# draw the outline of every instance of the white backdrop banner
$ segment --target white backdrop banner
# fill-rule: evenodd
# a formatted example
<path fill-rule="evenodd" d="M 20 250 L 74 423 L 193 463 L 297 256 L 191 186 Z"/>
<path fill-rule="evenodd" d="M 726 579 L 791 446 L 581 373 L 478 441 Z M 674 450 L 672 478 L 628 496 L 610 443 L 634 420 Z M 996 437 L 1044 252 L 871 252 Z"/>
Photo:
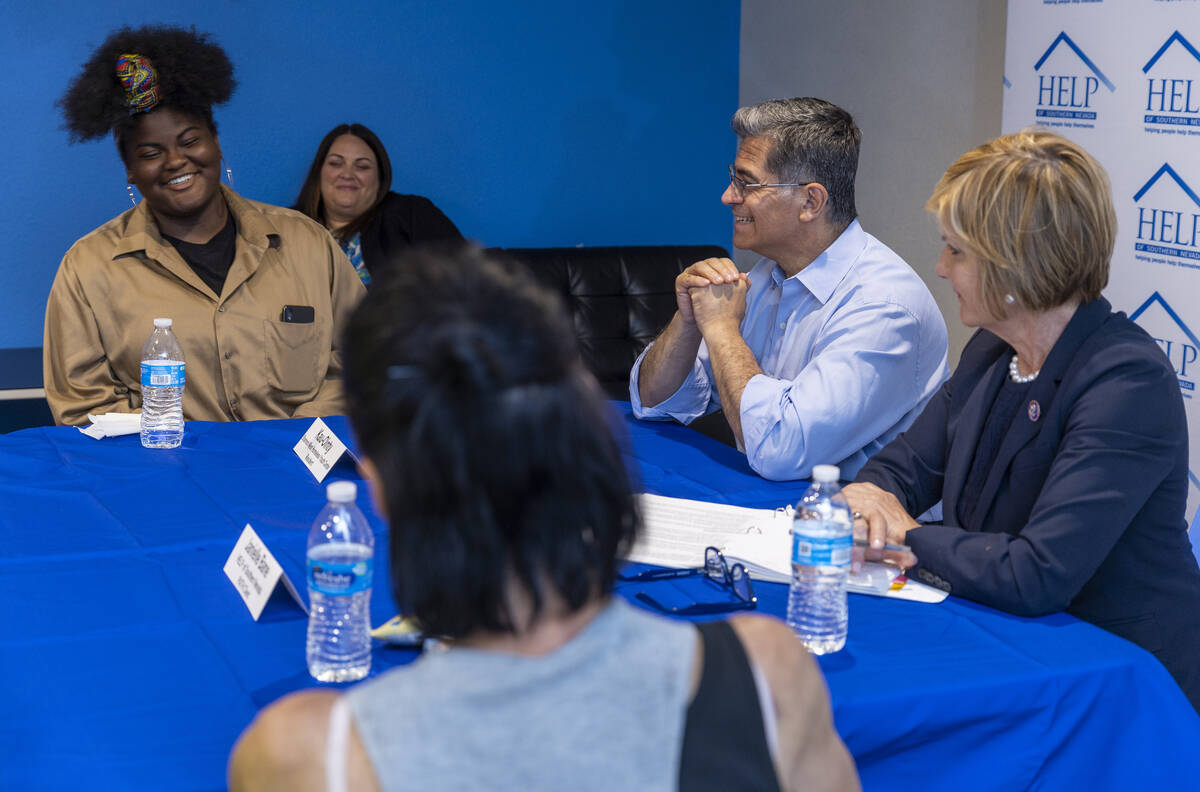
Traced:
<path fill-rule="evenodd" d="M 1099 159 L 1110 175 L 1119 228 L 1106 297 L 1155 337 L 1175 368 L 1188 415 L 1191 456 L 1188 518 L 1200 503 L 1200 337 L 1200 0 L 1008 0 L 1003 127 L 1006 134 L 1037 123 L 1077 142 Z"/>

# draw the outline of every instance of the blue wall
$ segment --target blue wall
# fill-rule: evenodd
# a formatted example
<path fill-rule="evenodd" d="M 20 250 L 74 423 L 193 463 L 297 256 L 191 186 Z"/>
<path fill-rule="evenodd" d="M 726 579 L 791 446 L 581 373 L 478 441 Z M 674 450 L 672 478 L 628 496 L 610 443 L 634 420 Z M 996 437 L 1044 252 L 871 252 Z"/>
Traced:
<path fill-rule="evenodd" d="M 116 27 L 154 22 L 190 24 L 210 33 L 230 54 L 240 86 L 229 104 L 216 110 L 221 142 L 239 193 L 254 199 L 290 205 L 321 135 L 337 123 L 356 120 L 373 128 L 387 144 L 395 168 L 393 189 L 430 196 L 467 235 L 485 245 L 512 246 L 703 243 L 730 245 L 730 214 L 719 202 L 736 142 L 727 125 L 738 93 L 739 0 L 596 2 L 585 4 L 531 0 L 512 2 L 348 0 L 310 2 L 214 0 L 194 8 L 181 0 L 162 0 L 138 10 L 104 2 L 52 2 L 8 3 L 0 15 L 0 49 L 10 61 L 0 92 L 7 122 L 0 126 L 6 189 L 0 190 L 6 288 L 0 290 L 0 348 L 40 346 L 45 300 L 60 258 L 74 240 L 129 207 L 123 168 L 111 140 L 70 146 L 54 103 L 95 46 Z"/>

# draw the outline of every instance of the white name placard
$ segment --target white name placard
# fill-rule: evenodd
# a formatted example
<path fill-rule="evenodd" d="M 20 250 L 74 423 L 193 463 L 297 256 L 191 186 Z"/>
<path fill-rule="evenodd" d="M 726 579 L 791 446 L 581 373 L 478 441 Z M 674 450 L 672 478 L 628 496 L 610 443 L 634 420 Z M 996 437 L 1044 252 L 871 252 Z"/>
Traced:
<path fill-rule="evenodd" d="M 321 482 L 340 458 L 347 451 L 347 447 L 320 418 L 316 418 L 295 446 L 293 450 L 318 481 Z"/>
<path fill-rule="evenodd" d="M 287 591 L 306 613 L 308 611 L 294 586 L 275 558 L 248 522 L 222 569 L 242 598 L 253 619 L 257 621 L 273 591 L 281 580 Z"/>

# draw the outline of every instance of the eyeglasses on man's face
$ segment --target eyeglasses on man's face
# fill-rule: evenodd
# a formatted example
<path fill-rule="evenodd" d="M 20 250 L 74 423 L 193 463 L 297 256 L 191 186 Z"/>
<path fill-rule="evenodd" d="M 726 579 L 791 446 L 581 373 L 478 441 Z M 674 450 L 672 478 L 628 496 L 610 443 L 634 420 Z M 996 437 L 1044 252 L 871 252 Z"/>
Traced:
<path fill-rule="evenodd" d="M 795 183 L 749 183 L 737 176 L 734 164 L 728 166 L 729 171 L 730 183 L 734 196 L 739 200 L 744 199 L 747 192 L 757 189 L 762 188 L 795 187 L 805 186 L 813 182 Z"/>
<path fill-rule="evenodd" d="M 705 549 L 705 562 L 703 567 L 686 569 L 659 569 L 647 570 L 630 576 L 618 575 L 619 579 L 626 581 L 647 582 L 703 575 L 713 582 L 731 590 L 736 600 L 724 602 L 700 603 L 675 607 L 664 605 L 645 592 L 638 592 L 636 599 L 660 611 L 674 615 L 683 616 L 708 615 L 755 608 L 757 602 L 749 575 L 741 563 L 729 565 L 721 552 L 715 547 L 710 546 Z"/>

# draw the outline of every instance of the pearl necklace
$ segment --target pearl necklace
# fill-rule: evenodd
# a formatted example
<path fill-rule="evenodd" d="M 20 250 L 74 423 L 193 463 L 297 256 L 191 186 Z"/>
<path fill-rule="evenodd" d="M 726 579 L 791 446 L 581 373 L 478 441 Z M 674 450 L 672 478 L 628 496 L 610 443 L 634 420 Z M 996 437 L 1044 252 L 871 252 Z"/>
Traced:
<path fill-rule="evenodd" d="M 1018 354 L 1014 353 L 1008 367 L 1010 379 L 1015 383 L 1020 384 L 1025 384 L 1034 381 L 1040 372 L 1040 369 L 1027 375 L 1020 375 L 1018 367 Z"/>

